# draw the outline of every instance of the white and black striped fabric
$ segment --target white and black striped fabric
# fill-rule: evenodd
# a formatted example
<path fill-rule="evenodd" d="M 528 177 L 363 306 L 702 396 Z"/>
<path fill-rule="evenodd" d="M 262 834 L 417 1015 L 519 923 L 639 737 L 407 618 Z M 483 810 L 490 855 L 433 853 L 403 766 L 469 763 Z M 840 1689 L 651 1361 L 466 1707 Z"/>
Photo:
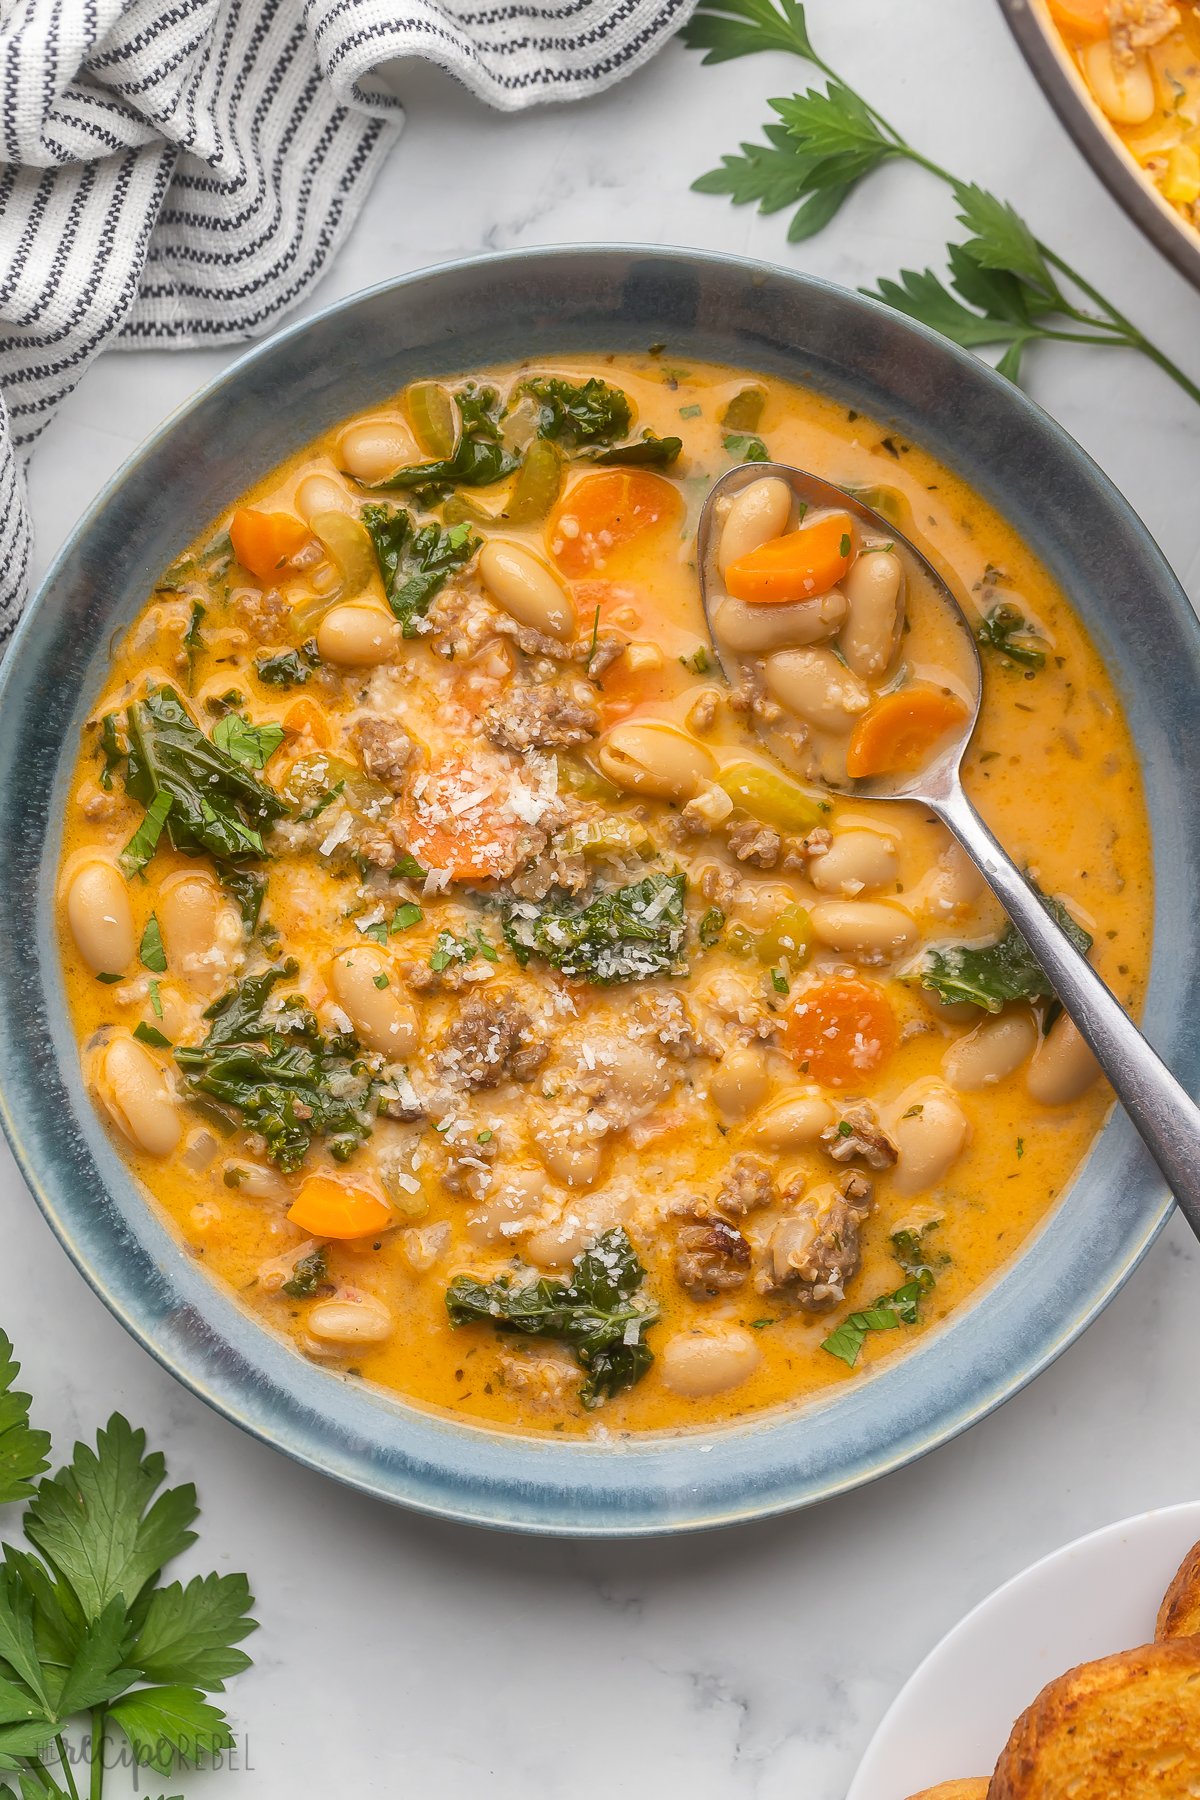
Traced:
<path fill-rule="evenodd" d="M 20 459 L 102 348 L 227 344 L 263 332 L 304 294 L 342 239 L 403 120 L 380 65 L 418 56 L 438 64 L 486 102 L 505 110 L 592 94 L 639 66 L 687 16 L 691 0 L 293 0 L 0 0 L 0 651 L 10 636 L 26 594 L 31 546 Z"/>

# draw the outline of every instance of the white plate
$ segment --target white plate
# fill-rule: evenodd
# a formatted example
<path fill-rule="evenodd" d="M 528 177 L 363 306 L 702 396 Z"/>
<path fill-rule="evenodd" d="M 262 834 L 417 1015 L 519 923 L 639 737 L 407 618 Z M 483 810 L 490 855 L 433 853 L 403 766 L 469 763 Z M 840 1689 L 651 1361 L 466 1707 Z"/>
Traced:
<path fill-rule="evenodd" d="M 996 1590 L 943 1639 L 909 1680 L 879 1726 L 845 1800 L 901 1800 L 943 1780 L 990 1775 L 1015 1720 L 1045 1684 L 1074 1665 L 1150 1641 L 1162 1595 L 1189 1548 L 1200 1539 L 1200 1501 L 1146 1513 L 1095 1532 L 1046 1557 Z"/>

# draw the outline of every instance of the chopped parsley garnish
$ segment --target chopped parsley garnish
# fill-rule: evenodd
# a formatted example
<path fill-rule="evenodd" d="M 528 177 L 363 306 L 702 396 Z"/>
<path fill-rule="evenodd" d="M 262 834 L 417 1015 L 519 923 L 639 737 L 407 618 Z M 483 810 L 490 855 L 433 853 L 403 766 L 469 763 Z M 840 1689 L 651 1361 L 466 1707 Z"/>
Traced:
<path fill-rule="evenodd" d="M 505 916 L 504 933 L 522 967 L 536 954 L 568 976 L 606 985 L 664 974 L 687 973 L 683 954 L 686 931 L 685 899 L 687 876 L 658 874 L 598 896 L 578 910 L 541 910 L 526 902 L 508 908 Z"/>
<path fill-rule="evenodd" d="M 781 970 L 777 968 L 772 968 L 770 974 L 773 990 L 780 995 L 787 995 L 790 990 L 788 980 Z"/>
<path fill-rule="evenodd" d="M 428 872 L 411 853 L 406 852 L 394 865 L 391 871 L 392 878 L 401 878 L 422 881 L 426 878 Z"/>
<path fill-rule="evenodd" d="M 766 446 L 760 438 L 754 435 L 745 433 L 732 433 L 724 436 L 723 446 L 727 453 L 733 457 L 736 462 L 766 462 L 771 460 Z"/>
<path fill-rule="evenodd" d="M 148 992 L 152 1010 L 158 1019 L 162 1020 L 164 1015 L 159 982 L 152 979 L 148 985 Z"/>
<path fill-rule="evenodd" d="M 701 645 L 689 656 L 680 656 L 679 660 L 682 666 L 699 675 L 703 675 L 710 672 L 712 665 L 706 647 Z"/>
<path fill-rule="evenodd" d="M 507 1275 L 484 1284 L 468 1276 L 455 1277 L 446 1292 L 446 1306 L 452 1324 L 487 1323 L 498 1331 L 568 1344 L 585 1376 L 578 1395 L 589 1410 L 639 1381 L 650 1367 L 654 1355 L 644 1340 L 644 1331 L 658 1320 L 658 1313 L 637 1303 L 646 1272 L 623 1229 L 618 1227 L 606 1232 L 592 1248 L 574 1259 L 570 1282 L 546 1279 L 515 1286 Z"/>
<path fill-rule="evenodd" d="M 429 967 L 435 973 L 442 973 L 448 966 L 469 964 L 477 955 L 492 963 L 499 961 L 499 951 L 484 935 L 480 928 L 460 939 L 447 930 L 440 931 L 434 949 L 429 956 Z"/>
<path fill-rule="evenodd" d="M 171 1040 L 155 1027 L 144 1021 L 139 1021 L 134 1028 L 133 1036 L 145 1043 L 154 1047 L 165 1048 L 171 1047 Z"/>
<path fill-rule="evenodd" d="M 726 923 L 726 915 L 722 909 L 714 906 L 709 908 L 700 919 L 698 929 L 698 937 L 702 947 L 711 948 L 719 941 Z"/>
<path fill-rule="evenodd" d="M 1053 999 L 1053 988 L 1017 928 L 1010 922 L 1002 939 L 979 949 L 960 944 L 929 950 L 916 971 L 922 984 L 948 1003 L 969 1002 L 991 1013 L 999 1013 L 1005 1004 L 1018 1000 Z M 1073 919 L 1062 903 L 1038 892 L 1042 904 L 1080 952 L 1086 954 L 1093 943 L 1092 936 Z"/>
<path fill-rule="evenodd" d="M 266 1141 L 268 1157 L 285 1173 L 296 1172 L 312 1142 L 322 1138 L 334 1159 L 344 1162 L 370 1133 L 371 1078 L 361 1062 L 354 1038 L 326 1038 L 300 996 L 291 994 L 280 1003 L 270 997 L 276 984 L 297 974 L 297 964 L 290 960 L 244 980 L 209 1007 L 203 1016 L 211 1022 L 207 1038 L 199 1046 L 178 1048 L 174 1053 L 191 1095 L 213 1102 L 239 1127 L 260 1133 Z"/>
<path fill-rule="evenodd" d="M 869 1333 L 918 1323 L 920 1302 L 932 1281 L 932 1276 L 928 1283 L 916 1278 L 906 1282 L 893 1293 L 879 1298 L 869 1307 L 848 1316 L 822 1342 L 821 1346 L 826 1352 L 853 1367 L 856 1363 Z"/>
<path fill-rule="evenodd" d="M 395 910 L 390 923 L 390 931 L 394 934 L 407 930 L 420 923 L 424 916 L 422 908 L 414 902 L 401 903 Z"/>
<path fill-rule="evenodd" d="M 328 1246 L 322 1246 L 294 1263 L 292 1277 L 282 1284 L 282 1292 L 292 1298 L 311 1298 L 328 1278 Z"/>
<path fill-rule="evenodd" d="M 404 638 L 419 636 L 418 620 L 425 619 L 432 602 L 451 573 L 464 567 L 474 556 L 482 543 L 465 521 L 446 529 L 433 522 L 417 528 L 407 510 L 378 504 L 363 508 L 362 521 L 372 541 L 389 605 L 401 624 Z"/>
<path fill-rule="evenodd" d="M 976 628 L 976 639 L 981 646 L 997 653 L 1005 660 L 1036 670 L 1044 667 L 1046 659 L 1045 651 L 1038 646 L 1038 634 L 1029 627 L 1024 615 L 1009 602 L 994 605 Z"/>

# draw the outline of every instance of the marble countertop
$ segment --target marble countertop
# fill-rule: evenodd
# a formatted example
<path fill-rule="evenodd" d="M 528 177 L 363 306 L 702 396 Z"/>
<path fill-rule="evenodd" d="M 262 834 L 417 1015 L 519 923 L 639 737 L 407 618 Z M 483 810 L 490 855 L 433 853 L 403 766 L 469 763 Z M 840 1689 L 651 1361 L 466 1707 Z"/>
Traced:
<path fill-rule="evenodd" d="M 176 1385 L 117 1326 L 61 1253 L 1 1148 L 0 1187 L 6 1224 L 0 1311 L 60 1449 L 118 1405 L 166 1451 L 173 1477 L 198 1483 L 204 1535 L 193 1566 L 248 1569 L 259 1599 L 254 1668 L 229 1695 L 245 1772 L 188 1779 L 188 1795 L 427 1795 L 439 1800 L 688 1795 L 690 1800 L 840 1800 L 877 1720 L 918 1660 L 972 1603 L 1037 1556 L 1103 1522 L 1200 1492 L 1200 1438 L 1191 1427 L 1200 1343 L 1200 1251 L 1177 1219 L 1100 1322 L 1037 1383 L 959 1441 L 867 1490 L 807 1513 L 704 1538 L 604 1545 L 510 1539 L 415 1518 L 341 1491 L 250 1440 Z M 709 70 L 674 43 L 641 73 L 593 102 L 502 119 L 419 65 L 397 71 L 408 126 L 312 307 L 389 276 L 468 252 L 548 243 L 611 239 L 710 246 L 807 268 L 849 285 L 936 259 L 953 222 L 947 196 L 917 171 L 892 168 L 871 181 L 818 241 L 790 248 L 783 215 L 768 219 L 688 191 L 688 182 L 761 125 L 765 97 L 802 84 L 805 70 L 783 58 L 754 58 Z M 1067 142 L 988 0 L 811 0 L 812 28 L 831 57 L 934 157 L 1014 198 L 1038 229 L 1179 359 L 1196 369 L 1196 295 L 1143 242 Z M 1031 389 L 1125 490 L 1196 599 L 1200 594 L 1197 416 L 1191 403 L 1137 357 L 1037 351 Z M 139 440 L 234 352 L 106 355 L 88 373 L 38 447 L 30 472 L 40 572 L 84 506 Z"/>

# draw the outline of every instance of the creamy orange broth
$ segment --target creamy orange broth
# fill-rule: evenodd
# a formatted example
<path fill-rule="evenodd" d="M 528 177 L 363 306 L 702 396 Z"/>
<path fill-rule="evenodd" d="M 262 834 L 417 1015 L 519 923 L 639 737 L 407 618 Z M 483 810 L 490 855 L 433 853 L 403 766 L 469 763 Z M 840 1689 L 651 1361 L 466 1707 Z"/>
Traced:
<path fill-rule="evenodd" d="M 124 635 L 86 730 L 66 824 L 62 870 L 64 970 L 86 1074 L 138 1177 L 196 1257 L 270 1328 L 292 1335 L 300 1352 L 428 1406 L 499 1427 L 558 1432 L 640 1432 L 702 1425 L 814 1397 L 912 1344 L 1010 1259 L 1063 1190 L 1112 1102 L 1099 1082 L 1066 1104 L 1040 1104 L 1027 1091 L 1029 1061 L 982 1089 L 955 1091 L 943 1060 L 987 1015 L 949 1015 L 911 973 L 927 945 L 997 939 L 1004 921 L 938 826 L 918 808 L 817 797 L 816 838 L 786 841 L 772 869 L 737 860 L 728 842 L 746 813 L 683 830 L 683 805 L 598 784 L 598 740 L 523 757 L 487 742 L 482 721 L 533 675 L 583 696 L 604 732 L 633 721 L 674 725 L 718 767 L 767 759 L 703 658 L 692 530 L 707 483 L 731 464 L 721 413 L 752 380 L 766 395 L 754 434 L 779 458 L 868 490 L 923 546 L 980 617 L 1000 601 L 1018 607 L 1046 657 L 1035 670 L 986 651 L 984 711 L 966 771 L 969 791 L 1014 856 L 1094 934 L 1093 960 L 1125 1005 L 1139 1004 L 1148 960 L 1151 894 L 1148 835 L 1137 763 L 1113 688 L 1078 619 L 1019 539 L 989 507 L 917 447 L 829 401 L 783 383 L 652 356 L 579 358 L 548 372 L 619 383 L 634 403 L 635 429 L 682 436 L 684 453 L 668 474 L 687 511 L 568 580 L 581 661 L 517 637 L 469 564 L 433 602 L 434 630 L 394 644 L 376 668 L 318 665 L 302 687 L 266 686 L 254 665 L 313 637 L 332 606 L 337 571 L 304 529 L 296 559 L 260 581 L 235 562 L 210 582 L 187 565 Z M 204 954 L 164 924 L 166 973 L 130 962 L 98 981 L 65 921 L 79 869 L 114 861 L 144 816 L 115 771 L 110 793 L 100 787 L 99 722 L 157 684 L 172 684 L 208 733 L 233 689 L 247 718 L 286 726 L 260 779 L 294 791 L 296 760 L 327 753 L 356 768 L 365 753 L 350 728 L 357 717 L 403 721 L 419 749 L 363 822 L 335 795 L 316 819 L 268 832 L 263 936 L 248 937 L 230 904 L 200 892 L 210 940 Z M 294 1174 L 272 1170 L 258 1138 L 221 1133 L 188 1102 L 169 1047 L 144 1047 L 170 1100 L 158 1156 L 129 1143 L 106 1057 L 139 1023 L 185 1047 L 205 1038 L 204 1006 L 245 975 L 293 955 L 299 989 L 327 1031 L 348 1025 L 331 989 L 334 957 L 370 944 L 393 995 L 416 1016 L 421 1044 L 404 1061 L 429 1116 L 413 1123 L 384 1117 L 343 1166 L 317 1141 Z M 535 955 L 522 970 L 503 936 L 496 880 L 439 885 L 346 858 L 402 813 L 451 756 L 464 761 L 510 830 L 515 780 L 525 813 L 557 821 L 555 808 L 643 826 L 653 850 L 591 861 L 582 901 L 658 870 L 688 875 L 686 975 L 599 986 L 566 978 Z M 620 1223 L 648 1271 L 640 1300 L 662 1316 L 643 1333 L 656 1359 L 642 1379 L 591 1412 L 576 1397 L 581 1377 L 568 1349 L 447 1320 L 445 1290 L 454 1276 L 569 1279 L 571 1256 Z M 894 881 L 866 899 L 901 909 L 919 943 L 895 963 L 815 945 L 766 966 L 755 945 L 786 905 L 827 903 L 811 877 L 824 838 L 858 828 L 895 845 Z M 787 1095 L 824 1100 L 831 1125 L 858 1098 L 899 1138 L 928 1095 L 966 1117 L 966 1144 L 929 1186 L 828 1154 L 838 1141 L 764 1147 L 762 1120 Z M 780 1032 L 804 994 L 838 973 L 877 987 L 895 1015 L 896 1049 L 859 1082 L 823 1089 L 804 1074 Z M 811 1190 L 842 1182 L 850 1169 L 872 1184 L 858 1267 L 824 1311 L 805 1310 L 773 1274 L 771 1236 Z M 750 1155 L 773 1184 L 768 1207 L 723 1216 L 750 1253 L 742 1284 L 696 1299 L 676 1279 L 682 1231 L 711 1209 L 734 1159 Z M 539 1066 L 524 1078 L 465 1088 L 444 1047 L 466 1004 L 500 994 L 521 1003 Z M 385 453 L 340 427 L 259 483 L 242 504 L 300 519 L 318 472 L 348 515 L 366 501 L 409 504 L 406 494 L 369 494 L 340 471 Z M 280 1285 L 322 1240 L 286 1216 L 314 1170 L 374 1196 L 387 1221 L 358 1239 L 332 1241 L 316 1292 L 292 1299 Z M 838 1321 L 905 1282 L 890 1233 L 933 1221 L 920 1246 L 936 1277 L 915 1325 L 868 1334 L 854 1370 L 820 1347 Z M 576 565 L 570 499 L 595 471 L 573 460 L 551 524 L 479 526 L 480 534 Z M 145 871 L 128 882 L 135 945 L 183 873 L 211 875 L 211 860 L 172 850 L 165 831 Z M 480 929 L 498 957 L 430 971 L 440 933 Z M 314 1337 L 315 1309 L 345 1302 L 380 1335 L 377 1342 Z M 424 460 L 402 396 L 368 416 L 391 434 L 393 463 Z M 696 1374 L 694 1336 L 733 1351 L 729 1385 Z M 718 1114 L 709 1088 L 742 1057 L 754 1079 Z M 399 907 L 421 907 L 423 918 L 376 945 L 358 928 L 386 929 Z M 715 947 L 697 941 L 716 894 L 727 917 Z M 661 1007 L 674 995 L 685 1004 L 684 1044 Z M 603 674 L 589 682 L 584 652 L 605 644 Z M 197 599 L 207 608 L 190 651 L 183 641 Z M 514 1170 L 534 1197 L 503 1205 Z M 475 490 L 472 505 L 496 509 L 502 486 Z M 501 369 L 480 378 L 509 391 L 521 372 Z M 471 838 L 472 806 L 454 819 Z"/>
<path fill-rule="evenodd" d="M 1055 21 L 1091 94 L 1132 155 L 1164 197 L 1193 226 L 1200 224 L 1200 10 L 1197 0 L 1048 0 L 1050 17 Z"/>

